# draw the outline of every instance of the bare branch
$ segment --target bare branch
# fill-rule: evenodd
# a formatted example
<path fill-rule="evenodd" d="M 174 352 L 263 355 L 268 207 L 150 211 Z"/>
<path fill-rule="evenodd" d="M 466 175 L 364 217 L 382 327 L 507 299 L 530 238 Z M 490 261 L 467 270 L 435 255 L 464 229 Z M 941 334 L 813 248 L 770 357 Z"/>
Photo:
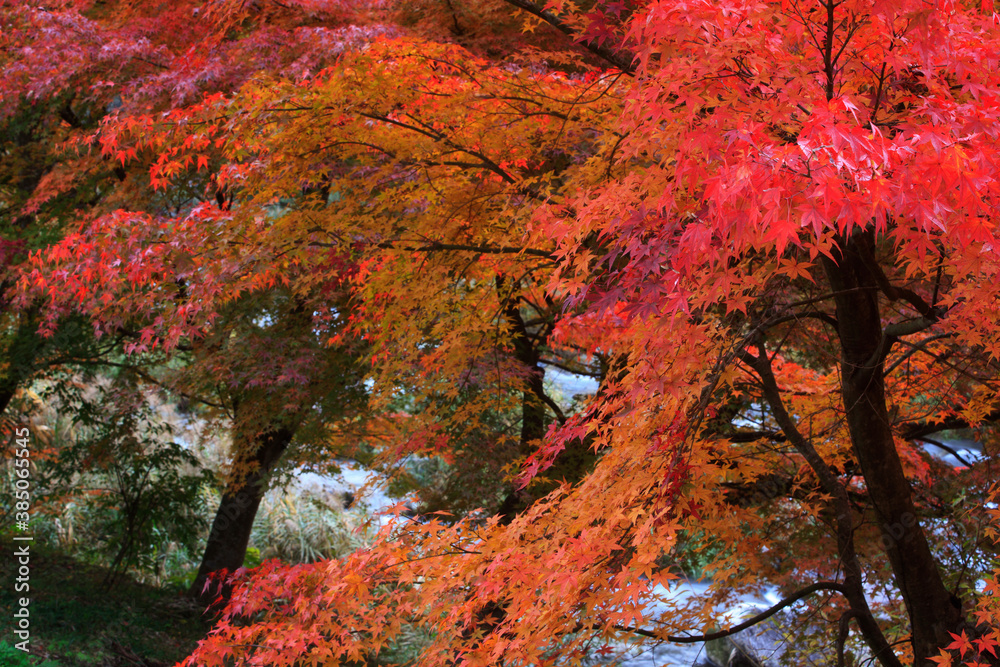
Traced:
<path fill-rule="evenodd" d="M 972 464 L 963 457 L 953 448 L 939 441 L 931 439 L 925 436 L 917 439 L 937 447 L 947 452 L 963 465 L 971 468 Z"/>
<path fill-rule="evenodd" d="M 643 629 L 615 625 L 615 629 L 633 633 L 649 638 L 665 640 L 676 643 L 699 643 L 724 638 L 743 631 L 766 620 L 783 609 L 816 592 L 824 590 L 830 590 L 838 592 L 846 596 L 847 592 L 845 586 L 839 582 L 825 581 L 812 584 L 785 598 L 770 608 L 727 630 L 693 636 L 676 636 L 670 635 L 664 636 L 657 632 Z"/>

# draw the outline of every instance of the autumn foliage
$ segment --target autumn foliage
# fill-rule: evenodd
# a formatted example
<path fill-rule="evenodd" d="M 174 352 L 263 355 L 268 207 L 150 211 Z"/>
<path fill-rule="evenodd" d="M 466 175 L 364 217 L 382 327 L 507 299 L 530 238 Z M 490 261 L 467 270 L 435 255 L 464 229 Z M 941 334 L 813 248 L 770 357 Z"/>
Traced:
<path fill-rule="evenodd" d="M 366 661 L 414 630 L 422 635 L 421 665 L 575 663 L 618 651 L 623 641 L 694 641 L 719 629 L 718 607 L 768 583 L 795 600 L 804 654 L 844 660 L 845 646 L 885 665 L 996 661 L 997 624 L 988 579 L 995 550 L 986 514 L 998 412 L 1000 139 L 1000 24 L 990 4 L 948 2 L 564 2 L 300 2 L 66 3 L 6 3 L 1 111 L 11 118 L 25 105 L 65 99 L 70 119 L 52 128 L 52 166 L 24 198 L 20 214 L 39 224 L 92 177 L 102 182 L 98 194 L 60 215 L 68 231 L 18 264 L 13 300 L 40 313 L 40 331 L 50 335 L 73 312 L 88 316 L 98 336 L 120 336 L 129 354 L 203 352 L 197 378 L 224 379 L 235 394 L 286 407 L 251 424 L 258 435 L 281 424 L 323 421 L 321 456 L 363 443 L 387 473 L 402 475 L 407 458 L 436 456 L 452 463 L 499 459 L 505 472 L 474 507 L 429 507 L 415 518 L 397 514 L 373 546 L 338 561 L 291 567 L 274 561 L 238 574 L 221 620 L 188 665 L 326 665 Z M 332 417 L 305 416 L 339 367 L 321 361 L 324 348 L 363 362 L 368 381 L 365 407 Z M 214 357 L 210 341 L 241 340 L 259 315 L 298 318 L 254 350 L 288 345 L 272 366 L 256 366 L 259 354 Z M 987 455 L 954 469 L 924 452 L 946 429 L 972 429 Z M 542 378 L 553 367 L 598 379 L 597 392 L 572 403 L 555 399 Z M 690 600 L 672 593 L 691 560 L 714 581 L 710 594 Z"/>

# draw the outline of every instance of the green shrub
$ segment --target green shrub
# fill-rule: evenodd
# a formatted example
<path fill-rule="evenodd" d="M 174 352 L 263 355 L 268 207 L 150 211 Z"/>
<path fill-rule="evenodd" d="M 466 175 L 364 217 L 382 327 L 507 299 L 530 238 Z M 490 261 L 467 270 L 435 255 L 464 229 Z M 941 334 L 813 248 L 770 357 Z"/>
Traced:
<path fill-rule="evenodd" d="M 207 524 L 204 497 L 199 491 L 212 480 L 210 473 L 202 468 L 194 455 L 183 446 L 169 440 L 170 428 L 159 419 L 141 391 L 128 394 L 129 388 L 114 387 L 98 390 L 96 399 L 82 400 L 75 405 L 73 439 L 62 447 L 47 467 L 46 478 L 51 498 L 61 498 L 66 510 L 53 518 L 58 545 L 78 552 L 92 562 L 109 565 L 108 586 L 129 570 L 163 575 L 166 557 L 180 546 L 187 553 L 193 552 Z"/>
<path fill-rule="evenodd" d="M 56 662 L 46 659 L 44 660 L 30 655 L 16 648 L 5 640 L 0 640 L 0 664 L 3 667 L 60 667 Z"/>

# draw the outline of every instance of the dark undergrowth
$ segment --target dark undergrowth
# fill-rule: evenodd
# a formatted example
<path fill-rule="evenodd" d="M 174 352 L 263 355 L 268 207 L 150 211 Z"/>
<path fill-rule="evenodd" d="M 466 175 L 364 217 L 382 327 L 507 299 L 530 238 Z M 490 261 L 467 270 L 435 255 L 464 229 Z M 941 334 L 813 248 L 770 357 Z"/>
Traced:
<path fill-rule="evenodd" d="M 0 667 L 168 667 L 191 653 L 199 639 L 205 636 L 209 626 L 198 608 L 178 590 L 166 590 L 124 579 L 109 589 L 101 588 L 108 571 L 102 568 L 82 563 L 52 550 L 31 546 L 29 593 L 15 592 L 16 562 L 12 540 L 8 537 L 0 542 L 0 615 L 4 620 L 0 643 Z M 30 597 L 30 653 L 16 649 L 12 615 L 20 597 Z"/>

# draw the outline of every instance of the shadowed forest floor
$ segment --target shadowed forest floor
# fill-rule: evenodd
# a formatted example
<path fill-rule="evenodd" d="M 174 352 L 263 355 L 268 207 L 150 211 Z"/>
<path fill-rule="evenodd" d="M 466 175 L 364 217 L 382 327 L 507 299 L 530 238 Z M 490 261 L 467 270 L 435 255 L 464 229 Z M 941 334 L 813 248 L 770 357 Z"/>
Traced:
<path fill-rule="evenodd" d="M 27 655 L 12 646 L 13 633 L 0 639 L 0 667 L 163 667 L 172 665 L 189 654 L 208 629 L 199 609 L 178 590 L 168 590 L 140 584 L 126 578 L 107 590 L 101 587 L 106 569 L 82 563 L 52 551 L 32 548 L 30 568 L 31 654 Z M 0 563 L 0 580 L 8 583 L 0 592 L 0 614 L 9 619 L 14 607 L 15 597 L 25 595 L 14 591 L 14 559 L 9 540 L 4 541 Z"/>

